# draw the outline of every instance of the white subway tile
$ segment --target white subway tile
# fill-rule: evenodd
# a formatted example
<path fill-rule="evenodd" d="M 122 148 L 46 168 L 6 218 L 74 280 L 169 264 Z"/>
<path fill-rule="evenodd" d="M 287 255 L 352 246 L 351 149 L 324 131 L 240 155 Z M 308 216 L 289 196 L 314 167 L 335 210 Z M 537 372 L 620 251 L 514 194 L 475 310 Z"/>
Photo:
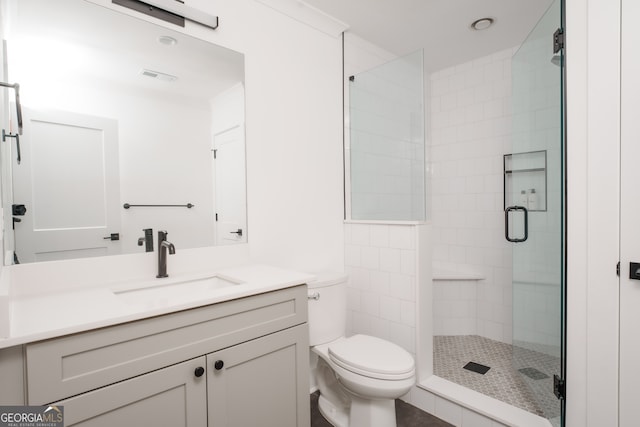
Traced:
<path fill-rule="evenodd" d="M 425 412 L 431 414 L 435 414 L 435 402 L 436 396 L 432 393 L 418 387 L 415 387 L 410 391 L 411 399 L 410 403 Z"/>
<path fill-rule="evenodd" d="M 400 249 L 392 248 L 380 248 L 380 270 L 393 273 L 397 273 L 401 271 L 401 258 Z"/>
<path fill-rule="evenodd" d="M 404 226 L 396 225 L 394 226 L 390 226 L 389 245 L 391 248 L 408 249 L 415 249 L 415 226 Z"/>
<path fill-rule="evenodd" d="M 361 263 L 362 267 L 371 270 L 377 270 L 380 265 L 380 249 L 376 247 L 370 247 L 366 246 L 361 248 Z"/>
<path fill-rule="evenodd" d="M 370 271 L 366 269 L 358 267 L 348 267 L 349 281 L 348 286 L 358 289 L 365 290 L 370 290 Z"/>
<path fill-rule="evenodd" d="M 370 290 L 375 293 L 379 295 L 386 295 L 390 294 L 390 281 L 389 276 L 391 275 L 387 272 L 379 271 L 370 271 Z"/>
<path fill-rule="evenodd" d="M 397 298 L 389 296 L 380 296 L 380 317 L 386 320 L 397 322 L 401 322 L 401 300 Z"/>
<path fill-rule="evenodd" d="M 415 328 L 409 326 L 394 322 L 389 322 L 389 327 L 390 335 L 388 339 L 408 351 L 408 352 L 415 353 Z"/>
<path fill-rule="evenodd" d="M 409 275 L 415 274 L 416 268 L 416 254 L 415 250 L 401 250 L 401 261 L 400 272 L 404 274 Z"/>
<path fill-rule="evenodd" d="M 349 245 L 348 243 L 345 247 L 345 265 L 349 267 L 361 267 L 361 246 Z"/>
<path fill-rule="evenodd" d="M 390 326 L 391 322 L 385 319 L 375 317 L 371 319 L 371 330 L 369 334 L 377 337 L 382 339 L 389 340 L 391 332 Z"/>
<path fill-rule="evenodd" d="M 439 418 L 457 427 L 461 427 L 462 423 L 462 408 L 456 404 L 440 397 L 436 397 L 435 406 L 435 415 Z"/>
<path fill-rule="evenodd" d="M 370 236 L 371 240 L 370 245 L 380 247 L 385 247 L 389 246 L 389 226 L 380 224 L 381 225 L 375 224 L 377 225 L 371 225 L 370 232 Z"/>
<path fill-rule="evenodd" d="M 349 310 L 357 311 L 361 311 L 361 303 L 360 305 L 361 297 L 361 292 L 359 289 L 351 288 L 347 288 L 347 306 Z"/>
<path fill-rule="evenodd" d="M 449 77 L 442 77 L 444 78 L 432 79 L 431 82 L 431 93 L 433 97 L 439 97 L 448 93 L 450 89 L 449 86 Z"/>
<path fill-rule="evenodd" d="M 461 427 L 492 427 L 493 422 L 492 420 L 477 413 L 469 410 L 463 407 L 462 414 L 462 420 Z"/>
<path fill-rule="evenodd" d="M 377 317 L 381 316 L 380 315 L 380 296 L 371 292 L 363 291 L 361 294 L 361 304 L 362 312 L 369 315 Z"/>
<path fill-rule="evenodd" d="M 351 244 L 356 245 L 368 246 L 370 243 L 370 232 L 369 225 L 365 224 L 351 224 Z"/>
<path fill-rule="evenodd" d="M 401 323 L 409 326 L 416 327 L 416 306 L 415 302 L 411 301 L 412 302 L 406 301 L 401 301 Z"/>
<path fill-rule="evenodd" d="M 415 277 L 399 274 L 391 274 L 390 279 L 390 291 L 392 295 L 394 295 L 403 300 L 410 301 L 415 301 Z"/>
<path fill-rule="evenodd" d="M 457 97 L 455 93 L 450 93 L 445 95 L 444 95 L 440 98 L 440 102 L 441 110 L 444 111 L 450 111 L 458 107 L 458 102 Z"/>

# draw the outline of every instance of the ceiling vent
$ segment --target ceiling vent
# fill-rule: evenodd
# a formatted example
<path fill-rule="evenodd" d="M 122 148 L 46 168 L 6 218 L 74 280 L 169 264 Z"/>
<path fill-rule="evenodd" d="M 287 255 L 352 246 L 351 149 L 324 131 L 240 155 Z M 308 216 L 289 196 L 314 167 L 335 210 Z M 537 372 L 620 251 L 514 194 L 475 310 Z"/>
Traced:
<path fill-rule="evenodd" d="M 179 77 L 168 74 L 160 72 L 147 69 L 143 69 L 141 72 L 142 75 L 145 76 L 156 79 L 166 82 L 171 82 L 176 81 Z"/>

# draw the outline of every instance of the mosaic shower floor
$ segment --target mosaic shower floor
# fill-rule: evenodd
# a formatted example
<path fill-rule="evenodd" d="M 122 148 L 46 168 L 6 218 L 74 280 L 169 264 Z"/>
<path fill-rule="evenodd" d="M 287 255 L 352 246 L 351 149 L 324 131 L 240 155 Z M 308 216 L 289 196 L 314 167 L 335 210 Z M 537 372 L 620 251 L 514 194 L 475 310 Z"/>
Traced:
<path fill-rule="evenodd" d="M 552 392 L 553 376 L 559 363 L 557 358 L 540 352 L 534 351 L 473 335 L 466 336 L 434 336 L 434 369 L 437 376 L 466 387 L 527 411 L 549 419 L 559 418 L 561 405 Z M 475 362 L 492 368 L 484 375 L 462 368 L 469 362 Z M 512 356 L 514 351 L 518 353 L 518 371 L 513 367 Z M 530 389 L 536 390 L 537 400 Z"/>

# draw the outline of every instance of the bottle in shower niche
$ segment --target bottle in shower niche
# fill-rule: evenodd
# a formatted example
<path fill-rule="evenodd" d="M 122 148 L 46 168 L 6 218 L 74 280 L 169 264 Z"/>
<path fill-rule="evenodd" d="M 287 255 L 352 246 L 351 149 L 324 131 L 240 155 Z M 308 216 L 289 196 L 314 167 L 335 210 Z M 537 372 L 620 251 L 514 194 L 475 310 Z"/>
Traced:
<path fill-rule="evenodd" d="M 535 189 L 530 189 L 528 193 L 527 198 L 528 210 L 533 211 L 538 209 L 538 203 L 536 191 Z"/>
<path fill-rule="evenodd" d="M 520 198 L 519 203 L 520 206 L 529 209 L 528 204 L 528 196 L 525 190 L 522 190 L 520 194 Z"/>

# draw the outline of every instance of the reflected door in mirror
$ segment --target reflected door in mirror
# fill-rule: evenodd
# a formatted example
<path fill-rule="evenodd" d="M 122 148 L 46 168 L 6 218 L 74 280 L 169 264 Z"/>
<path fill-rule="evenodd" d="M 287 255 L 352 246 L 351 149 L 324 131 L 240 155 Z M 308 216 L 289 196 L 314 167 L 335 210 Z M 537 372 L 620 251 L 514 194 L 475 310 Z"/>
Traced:
<path fill-rule="evenodd" d="M 111 233 L 118 233 L 120 229 L 120 217 L 117 209 L 119 198 L 118 133 L 116 120 L 68 112 L 24 108 L 24 132 L 22 140 L 22 160 L 19 165 L 13 155 L 14 202 L 26 205 L 26 212 L 14 226 L 16 238 L 16 254 L 20 262 L 43 261 L 106 255 L 120 253 L 120 241 L 111 239 Z"/>

